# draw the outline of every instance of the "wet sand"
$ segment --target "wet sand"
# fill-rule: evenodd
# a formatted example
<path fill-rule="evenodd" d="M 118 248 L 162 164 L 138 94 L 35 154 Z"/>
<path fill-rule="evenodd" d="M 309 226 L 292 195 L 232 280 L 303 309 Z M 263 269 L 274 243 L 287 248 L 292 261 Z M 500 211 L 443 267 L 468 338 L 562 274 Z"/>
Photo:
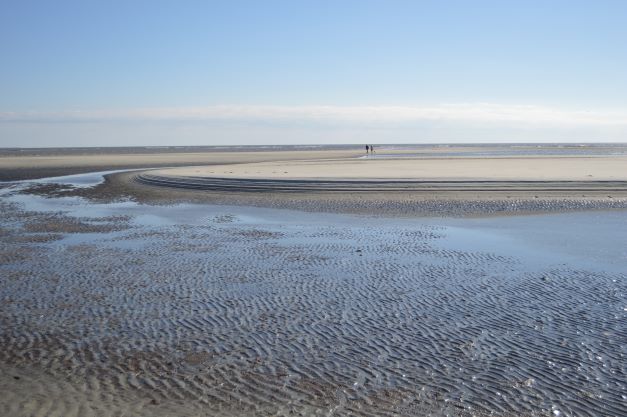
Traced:
<path fill-rule="evenodd" d="M 0 277 L 0 414 L 9 416 L 206 415 L 329 415 L 539 416 L 543 415 L 616 416 L 624 413 L 625 380 L 625 305 L 627 254 L 617 243 L 625 233 L 625 211 L 581 213 L 477 219 L 401 219 L 204 204 L 158 206 L 126 202 L 95 203 L 79 198 L 42 197 L 5 188 L 0 199 Z"/>
<path fill-rule="evenodd" d="M 101 148 L 91 149 L 87 148 L 71 149 L 58 148 L 16 151 L 0 150 L 0 181 L 10 181 L 58 176 L 99 171 L 141 168 L 183 166 L 205 164 L 232 164 L 252 162 L 271 161 L 286 159 L 291 160 L 312 159 L 332 157 L 351 157 L 359 154 L 355 147 L 343 148 L 336 150 L 295 150 L 290 149 L 279 151 L 256 149 L 250 152 L 246 146 L 236 151 L 230 150 L 198 148 L 194 147 L 175 147 L 173 148 Z"/>
<path fill-rule="evenodd" d="M 253 192 L 245 189 L 189 189 L 142 182 L 141 176 L 155 175 L 153 169 L 102 175 L 92 174 L 0 185 L 0 416 L 285 416 L 292 415 L 419 416 L 616 416 L 625 414 L 625 375 L 627 255 L 623 244 L 627 219 L 627 195 L 577 178 L 598 189 L 538 189 L 390 190 L 331 191 L 322 189 Z M 66 175 L 82 168 L 78 154 L 59 163 Z M 298 156 L 319 165 L 330 153 Z M 242 154 L 238 162 L 257 163 L 262 156 Z M 363 163 L 334 153 L 334 163 Z M 264 158 L 283 158 L 281 152 L 265 154 Z M 215 164 L 229 162 L 212 155 Z M 358 188 L 370 178 L 357 178 Z"/>

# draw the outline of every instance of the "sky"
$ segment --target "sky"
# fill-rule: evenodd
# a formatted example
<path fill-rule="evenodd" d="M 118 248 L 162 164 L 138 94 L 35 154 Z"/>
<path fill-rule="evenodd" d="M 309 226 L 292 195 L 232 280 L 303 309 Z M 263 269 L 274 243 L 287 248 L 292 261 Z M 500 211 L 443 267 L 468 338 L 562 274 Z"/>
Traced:
<path fill-rule="evenodd" d="M 396 0 L 186 1 L 0 0 L 0 147 L 213 145 L 266 144 L 519 142 L 627 142 L 627 1 L 594 0 L 406 1 Z"/>

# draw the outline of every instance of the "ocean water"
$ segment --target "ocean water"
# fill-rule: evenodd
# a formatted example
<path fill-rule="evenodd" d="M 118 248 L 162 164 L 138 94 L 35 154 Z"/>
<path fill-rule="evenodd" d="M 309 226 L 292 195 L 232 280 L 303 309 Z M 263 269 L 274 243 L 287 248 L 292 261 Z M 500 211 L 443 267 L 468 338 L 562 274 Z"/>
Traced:
<path fill-rule="evenodd" d="M 385 154 L 391 151 L 405 153 L 409 156 L 433 156 L 437 157 L 460 156 L 516 156 L 559 155 L 603 156 L 627 154 L 627 144 L 623 143 L 461 143 L 457 144 L 373 144 L 378 157 L 388 156 L 400 157 L 396 154 Z M 186 152 L 288 151 L 345 150 L 365 150 L 365 144 L 309 144 L 305 145 L 272 145 L 258 146 L 252 145 L 230 146 L 161 146 L 127 147 L 21 148 L 0 148 L 0 155 L 7 156 L 14 156 L 53 155 L 57 154 L 70 155 L 95 154 L 132 154 Z"/>
<path fill-rule="evenodd" d="M 580 157 L 623 156 L 627 155 L 627 145 L 623 144 L 460 144 L 458 145 L 383 145 L 375 147 L 375 154 L 367 156 L 370 158 L 385 159 L 419 158 L 480 157 L 523 157 L 546 156 L 576 156 Z"/>

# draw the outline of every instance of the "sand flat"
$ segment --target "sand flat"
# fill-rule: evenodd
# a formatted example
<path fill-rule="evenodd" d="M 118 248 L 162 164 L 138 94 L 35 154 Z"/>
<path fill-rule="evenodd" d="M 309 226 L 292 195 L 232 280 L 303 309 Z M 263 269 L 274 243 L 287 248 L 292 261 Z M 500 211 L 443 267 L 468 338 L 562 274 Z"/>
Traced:
<path fill-rule="evenodd" d="M 602 178 L 623 178 L 627 169 L 627 146 L 619 144 L 583 145 L 579 144 L 470 144 L 466 145 L 406 145 L 376 146 L 376 158 L 367 161 L 358 158 L 365 156 L 364 147 L 355 145 L 315 146 L 225 147 L 101 148 L 0 149 L 0 181 L 30 179 L 98 171 L 141 168 L 205 166 L 215 165 L 256 164 L 241 171 L 234 167 L 223 167 L 222 174 L 251 178 L 255 175 L 280 178 L 300 175 L 304 178 L 356 177 L 449 179 L 460 178 L 496 178 L 500 179 L 533 178 L 568 179 L 573 178 L 586 179 L 588 174 Z"/>
<path fill-rule="evenodd" d="M 562 415 L 593 416 L 623 416 L 624 326 L 627 257 L 620 243 L 627 222 L 625 211 L 475 219 L 410 219 L 313 213 L 231 206 L 201 205 L 93 204 L 78 198 L 44 198 L 8 192 L 0 195 L 0 301 L 0 416 L 232 416 L 322 415 L 333 409 L 337 415 L 370 416 L 374 415 L 533 416 L 555 409 Z"/>
<path fill-rule="evenodd" d="M 236 151 L 193 152 L 167 151 L 147 153 L 103 153 L 98 150 L 87 151 L 82 155 L 61 149 L 56 151 L 43 151 L 39 154 L 30 153 L 23 156 L 11 154 L 0 155 L 0 180 L 12 180 L 29 179 L 89 172 L 119 169 L 220 164 L 232 164 L 284 160 L 295 160 L 329 158 L 346 157 L 353 157 L 361 154 L 353 150 L 325 150 L 321 151 L 309 150 L 259 151 Z"/>
<path fill-rule="evenodd" d="M 627 157 L 525 157 L 475 158 L 389 159 L 356 159 L 352 158 L 297 161 L 288 160 L 268 162 L 188 167 L 154 171 L 154 175 L 190 177 L 261 178 L 284 179 L 353 179 L 366 180 L 387 179 L 420 180 L 481 181 L 627 181 Z"/>
<path fill-rule="evenodd" d="M 33 185 L 28 192 L 51 196 L 80 196 L 92 199 L 112 201 L 123 199 L 162 204 L 189 202 L 295 208 L 300 210 L 419 216 L 424 215 L 476 215 L 623 208 L 627 203 L 627 147 L 623 145 L 582 146 L 578 145 L 518 145 L 497 144 L 459 146 L 415 145 L 400 147 L 377 147 L 376 157 L 366 157 L 363 147 L 347 146 L 327 148 L 271 147 L 267 149 L 190 147 L 162 149 L 127 148 L 23 150 L 5 150 L 0 153 L 0 180 L 28 179 L 100 171 L 151 168 L 143 171 L 110 173 L 102 184 L 92 188 L 64 189 L 52 183 Z M 338 180 L 350 183 L 337 185 Z"/>

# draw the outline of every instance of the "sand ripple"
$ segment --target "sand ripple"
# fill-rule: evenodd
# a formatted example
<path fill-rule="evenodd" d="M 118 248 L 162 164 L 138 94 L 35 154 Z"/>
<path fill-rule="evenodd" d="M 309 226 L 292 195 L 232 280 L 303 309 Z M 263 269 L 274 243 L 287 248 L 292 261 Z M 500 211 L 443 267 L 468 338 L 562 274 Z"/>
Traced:
<path fill-rule="evenodd" d="M 5 374 L 0 380 L 5 395 L 0 402 L 0 415 L 161 415 L 237 415 L 483 415 L 542 415 L 625 416 L 627 335 L 625 305 L 627 275 L 556 264 L 542 269 L 522 257 L 481 251 L 462 251 L 446 246 L 448 229 L 416 224 L 370 228 L 347 225 L 286 227 L 280 224 L 240 224 L 232 214 L 210 217 L 202 226 L 130 226 L 127 218 L 75 219 L 19 211 L 15 206 L 6 205 L 0 231 L 0 358 Z M 56 238 L 58 234 L 97 233 L 99 237 L 80 242 Z M 21 397 L 19 383 L 34 396 Z"/>

